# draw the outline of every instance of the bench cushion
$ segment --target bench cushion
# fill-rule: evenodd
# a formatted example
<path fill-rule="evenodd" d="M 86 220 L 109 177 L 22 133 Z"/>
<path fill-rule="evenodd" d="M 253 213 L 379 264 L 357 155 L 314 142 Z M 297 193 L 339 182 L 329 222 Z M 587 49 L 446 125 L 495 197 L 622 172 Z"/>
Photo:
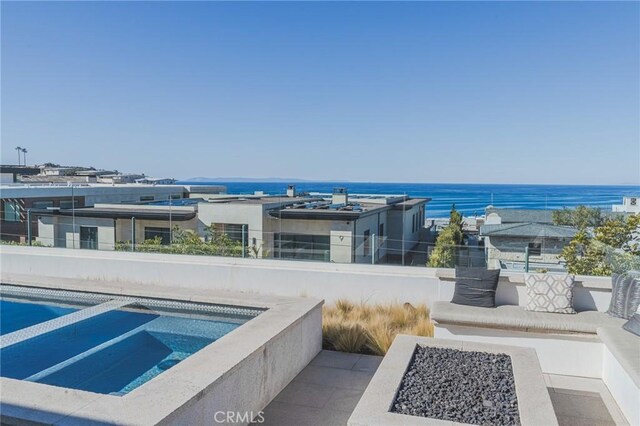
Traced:
<path fill-rule="evenodd" d="M 625 320 L 613 318 L 602 312 L 594 311 L 586 311 L 575 314 L 560 314 L 526 311 L 524 307 L 504 305 L 493 308 L 482 308 L 452 304 L 448 302 L 439 301 L 434 303 L 431 310 L 431 317 L 435 322 L 490 328 L 505 328 L 526 331 L 535 331 L 549 333 L 572 333 L 595 334 L 599 327 L 621 327 Z"/>
<path fill-rule="evenodd" d="M 640 337 L 633 334 L 618 327 L 602 327 L 597 330 L 598 336 L 612 354 L 629 375 L 637 386 L 640 387 Z"/>

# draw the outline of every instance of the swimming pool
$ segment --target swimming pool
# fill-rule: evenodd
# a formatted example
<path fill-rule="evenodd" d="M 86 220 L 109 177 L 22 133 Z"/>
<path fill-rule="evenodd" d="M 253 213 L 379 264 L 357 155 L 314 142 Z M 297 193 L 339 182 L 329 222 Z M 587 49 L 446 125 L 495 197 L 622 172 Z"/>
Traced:
<path fill-rule="evenodd" d="M 0 302 L 0 336 L 9 333 L 68 314 L 77 310 L 74 308 L 59 306 L 28 302 L 19 300 L 8 300 L 2 299 Z"/>
<path fill-rule="evenodd" d="M 3 323 L 7 317 L 7 326 L 0 340 L 0 376 L 9 378 L 98 393 L 122 396 L 151 380 L 232 331 L 261 313 L 264 309 L 186 302 L 38 289 L 27 290 L 16 286 L 1 285 Z"/>

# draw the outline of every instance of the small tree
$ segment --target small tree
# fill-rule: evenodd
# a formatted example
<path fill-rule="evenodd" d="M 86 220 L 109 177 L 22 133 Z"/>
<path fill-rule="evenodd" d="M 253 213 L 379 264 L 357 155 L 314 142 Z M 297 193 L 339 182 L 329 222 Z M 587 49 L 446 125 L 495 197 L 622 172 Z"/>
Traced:
<path fill-rule="evenodd" d="M 462 216 L 455 208 L 455 204 L 453 204 L 450 214 L 449 224 L 439 233 L 434 250 L 431 254 L 427 265 L 430 267 L 446 267 L 450 268 L 455 266 L 458 246 L 462 244 L 463 238 L 463 220 Z"/>
<path fill-rule="evenodd" d="M 455 266 L 457 244 L 458 240 L 458 234 L 455 227 L 447 226 L 440 233 L 437 239 L 435 247 L 429 258 L 428 265 L 430 267 L 442 267 L 451 268 Z"/>
<path fill-rule="evenodd" d="M 640 215 L 633 215 L 626 218 L 620 217 L 604 220 L 601 225 L 595 228 L 592 233 L 585 229 L 581 229 L 567 246 L 563 250 L 561 256 L 566 262 L 568 272 L 573 274 L 607 276 L 615 272 L 619 273 L 634 269 L 640 268 Z"/>
<path fill-rule="evenodd" d="M 604 218 L 603 218 L 601 209 L 597 208 L 592 208 L 581 205 L 574 209 L 564 208 L 560 210 L 554 210 L 552 213 L 552 220 L 555 225 L 568 226 L 572 226 L 577 228 L 580 230 L 585 229 L 588 227 L 595 227 L 600 226 L 603 222 Z"/>
<path fill-rule="evenodd" d="M 450 218 L 448 227 L 453 228 L 455 233 L 456 243 L 458 245 L 462 244 L 463 238 L 463 227 L 464 223 L 462 215 L 457 211 L 455 207 L 455 203 L 454 203 L 450 212 Z"/>

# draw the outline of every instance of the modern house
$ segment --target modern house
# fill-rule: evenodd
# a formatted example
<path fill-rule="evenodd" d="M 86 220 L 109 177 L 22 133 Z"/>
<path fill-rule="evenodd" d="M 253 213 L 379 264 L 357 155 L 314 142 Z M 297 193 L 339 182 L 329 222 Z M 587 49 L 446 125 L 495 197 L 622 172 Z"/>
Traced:
<path fill-rule="evenodd" d="M 243 242 L 256 257 L 323 261 L 341 263 L 367 263 L 396 262 L 418 244 L 424 224 L 425 207 L 429 199 L 414 199 L 406 196 L 348 195 L 346 188 L 337 188 L 333 194 L 296 194 L 294 186 L 289 188 L 287 195 L 233 195 L 209 193 L 201 186 L 193 186 L 191 199 L 157 201 L 144 204 L 97 204 L 91 208 L 61 209 L 54 211 L 37 211 L 40 242 L 53 241 L 56 247 L 81 247 L 111 250 L 117 241 L 132 241 L 132 222 L 137 226 L 133 234 L 137 243 L 158 235 L 166 242 L 173 226 L 197 232 L 203 239 L 206 235 L 206 227 L 213 225 L 216 231 L 227 234 L 232 240 Z M 83 244 L 88 238 L 92 243 Z"/>
<path fill-rule="evenodd" d="M 116 242 L 131 241 L 135 243 L 154 238 L 160 237 L 163 244 L 169 244 L 172 227 L 176 226 L 186 230 L 198 230 L 197 205 L 180 204 L 180 200 L 173 200 L 177 205 L 127 204 L 96 204 L 92 207 L 85 208 L 69 209 L 36 210 L 31 213 L 38 217 L 38 236 L 35 240 L 47 246 L 105 250 L 115 250 Z"/>
<path fill-rule="evenodd" d="M 553 225 L 552 210 L 502 209 L 487 207 L 485 224 L 480 227 L 479 236 L 483 238 L 488 268 L 494 268 L 516 270 L 523 270 L 528 266 L 532 269 L 563 270 L 560 257 L 562 250 L 578 232 L 574 227 Z"/>
<path fill-rule="evenodd" d="M 65 210 L 76 210 L 83 207 L 91 207 L 100 203 L 133 203 L 180 199 L 189 197 L 189 188 L 181 185 L 156 185 L 132 184 L 114 185 L 83 183 L 84 184 L 47 185 L 5 184 L 0 186 L 1 196 L 0 202 L 1 222 L 0 239 L 18 242 L 26 242 L 30 231 L 32 237 L 38 236 L 38 226 L 36 217 L 30 214 L 31 210 L 45 211 L 49 209 L 56 208 L 61 211 L 60 215 L 64 215 Z M 225 192 L 225 187 L 215 186 L 211 188 L 204 186 L 199 191 Z M 29 216 L 31 216 L 31 222 L 29 227 Z"/>

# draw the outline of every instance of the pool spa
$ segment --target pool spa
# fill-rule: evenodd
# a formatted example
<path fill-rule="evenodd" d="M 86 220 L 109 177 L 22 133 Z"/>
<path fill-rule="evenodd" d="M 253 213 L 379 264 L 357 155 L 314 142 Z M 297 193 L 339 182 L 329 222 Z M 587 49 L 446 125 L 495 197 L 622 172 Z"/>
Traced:
<path fill-rule="evenodd" d="M 234 300 L 227 291 L 223 297 L 194 297 L 191 293 L 188 300 L 159 298 L 148 295 L 78 291 L 74 289 L 52 288 L 39 284 L 35 287 L 12 283 L 0 285 L 0 382 L 4 391 L 1 397 L 3 423 L 24 420 L 58 424 L 91 422 L 138 423 L 168 423 L 199 422 L 194 415 L 207 417 L 206 409 L 192 407 L 215 401 L 223 411 L 234 409 L 245 398 L 255 398 L 243 404 L 259 411 L 319 350 L 320 343 L 311 342 L 301 359 L 290 364 L 291 350 L 302 341 L 303 327 L 314 329 L 312 336 L 320 335 L 320 301 L 305 301 L 288 321 L 285 312 L 296 306 L 295 299 L 266 298 L 259 302 L 245 295 Z M 278 351 L 267 351 L 268 346 L 287 336 L 282 360 L 273 360 Z M 257 389 L 246 379 L 266 381 L 266 389 Z M 281 330 L 273 326 L 274 316 L 279 310 Z M 299 317 L 309 317 L 309 323 L 303 326 Z M 243 372 L 237 369 L 244 363 L 251 366 Z M 237 402 L 233 394 L 243 395 Z M 281 334 L 288 329 L 296 334 Z M 228 396 L 230 386 L 235 389 Z M 57 420 L 49 421 L 52 414 Z"/>
<path fill-rule="evenodd" d="M 0 349 L 0 376 L 111 395 L 124 395 L 184 360 L 191 355 L 226 335 L 265 310 L 221 305 L 210 305 L 148 299 L 99 296 L 41 289 L 31 291 L 13 286 L 0 286 L 0 299 L 3 321 Z M 81 304 L 93 302 L 89 307 L 80 310 Z M 7 331 L 14 331 L 5 334 L 5 316 Z"/>

